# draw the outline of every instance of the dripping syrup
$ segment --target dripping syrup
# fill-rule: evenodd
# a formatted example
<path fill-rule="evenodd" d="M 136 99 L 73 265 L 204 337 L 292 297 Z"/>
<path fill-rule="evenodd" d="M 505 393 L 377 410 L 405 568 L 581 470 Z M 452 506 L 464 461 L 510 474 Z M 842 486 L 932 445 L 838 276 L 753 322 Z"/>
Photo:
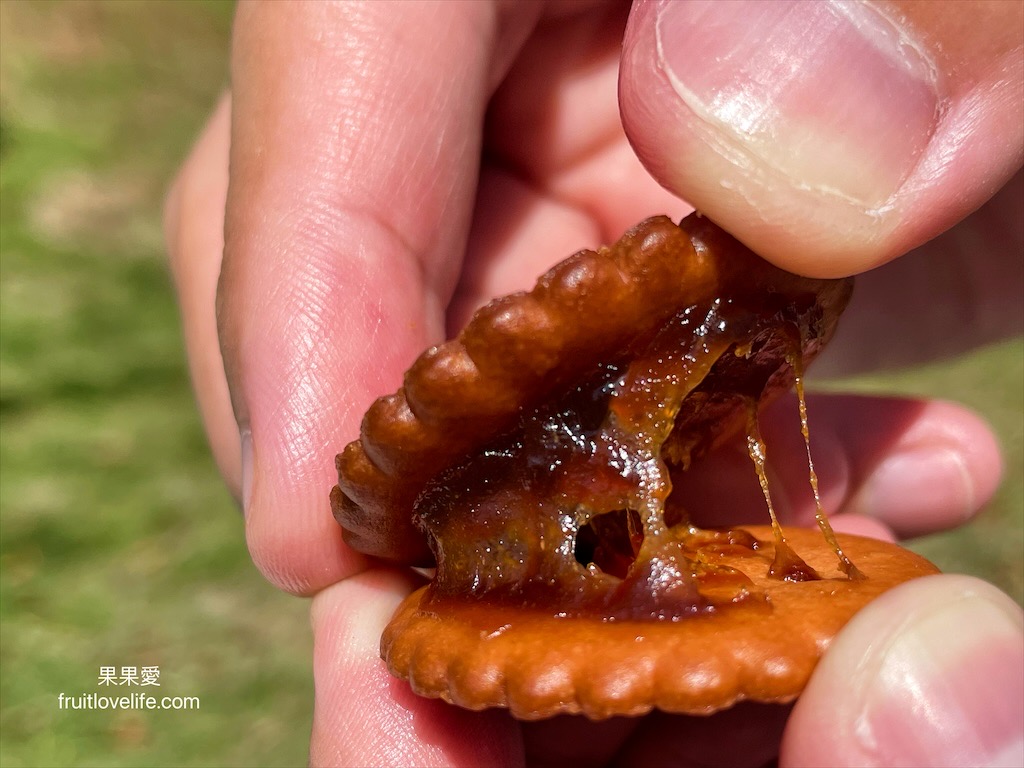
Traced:
<path fill-rule="evenodd" d="M 810 435 L 803 378 L 803 357 L 797 352 L 789 355 L 789 362 L 793 369 L 795 377 L 795 389 L 797 396 L 802 436 L 805 444 L 810 484 L 815 504 L 815 518 L 818 526 L 827 542 L 837 556 L 842 571 L 852 580 L 862 580 L 867 578 L 856 566 L 843 551 L 837 539 L 822 505 L 817 477 L 814 466 L 810 444 Z"/>
<path fill-rule="evenodd" d="M 817 580 L 821 578 L 814 569 L 799 557 L 786 540 L 778 520 L 771 496 L 766 468 L 767 449 L 760 433 L 757 414 L 757 400 L 747 399 L 747 449 L 755 469 L 770 517 L 775 546 L 774 558 L 769 570 L 769 576 L 789 581 L 802 581 Z"/>

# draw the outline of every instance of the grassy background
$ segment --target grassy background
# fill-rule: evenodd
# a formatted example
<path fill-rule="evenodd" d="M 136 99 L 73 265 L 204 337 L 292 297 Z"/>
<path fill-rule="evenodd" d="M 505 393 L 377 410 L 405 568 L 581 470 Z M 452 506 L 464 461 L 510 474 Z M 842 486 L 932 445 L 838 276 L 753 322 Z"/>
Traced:
<path fill-rule="evenodd" d="M 6 768 L 40 765 L 304 765 L 312 696 L 307 605 L 272 590 L 252 567 L 245 549 L 241 518 L 212 465 L 190 391 L 173 296 L 162 250 L 159 212 L 165 186 L 226 80 L 226 54 L 232 7 L 222 2 L 25 3 L 0 1 L 0 112 L 2 307 L 0 374 L 2 381 L 2 534 L 0 763 Z M 199 695 L 200 712 L 59 712 L 56 695 L 96 692 L 99 666 L 159 665 L 162 695 Z"/>
<path fill-rule="evenodd" d="M 305 602 L 278 594 L 259 578 L 245 552 L 241 519 L 215 473 L 192 401 L 160 235 L 159 212 L 163 189 L 226 80 L 226 54 L 232 8 L 227 2 L 0 2 L 0 269 L 0 419 L 0 487 L 2 579 L 0 591 L 0 763 L 6 767 L 43 765 L 303 765 L 310 721 L 309 637 Z M 1024 358 L 1019 340 L 948 363 L 856 383 L 859 388 L 907 391 L 955 398 L 973 406 L 993 420 L 1008 451 L 1009 478 L 992 507 L 976 522 L 956 534 L 933 537 L 916 545 L 945 569 L 982 574 L 1022 601 Z M 164 695 L 199 695 L 200 712 L 61 712 L 56 695 L 96 692 L 99 666 L 159 665 Z"/>

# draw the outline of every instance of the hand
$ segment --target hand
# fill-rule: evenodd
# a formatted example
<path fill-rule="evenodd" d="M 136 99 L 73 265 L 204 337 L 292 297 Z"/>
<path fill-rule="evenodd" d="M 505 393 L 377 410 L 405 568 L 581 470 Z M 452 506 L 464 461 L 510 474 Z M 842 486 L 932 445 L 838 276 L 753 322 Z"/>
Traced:
<path fill-rule="evenodd" d="M 417 697 L 385 672 L 377 655 L 380 630 L 415 578 L 347 550 L 327 506 L 334 453 L 357 435 L 360 416 L 376 396 L 394 390 L 415 354 L 460 326 L 472 310 L 493 295 L 528 286 L 547 265 L 582 247 L 610 241 L 635 222 L 657 211 L 680 217 L 688 209 L 651 179 L 628 145 L 614 97 L 624 13 L 619 4 L 583 3 L 242 4 L 236 21 L 231 99 L 222 101 L 168 198 L 167 233 L 196 390 L 218 464 L 244 506 L 249 549 L 262 573 L 286 591 L 313 596 L 316 693 L 312 759 L 317 764 L 505 764 L 574 758 L 577 762 L 634 761 L 687 749 L 722 751 L 706 735 L 727 728 L 740 760 L 767 759 L 777 748 L 784 717 L 777 708 L 739 707 L 709 720 L 657 716 L 595 725 L 571 717 L 522 726 L 500 712 L 471 713 Z M 926 55 L 940 58 L 942 118 L 926 129 L 927 87 L 912 84 L 894 92 L 894 105 L 918 97 L 905 137 L 877 109 L 861 115 L 854 108 L 875 92 L 857 89 L 838 15 L 832 71 L 815 78 L 819 60 L 803 61 L 790 91 L 734 88 L 769 107 L 751 133 L 730 126 L 728 110 L 700 118 L 700 77 L 716 92 L 719 78 L 742 75 L 740 61 L 717 52 L 724 66 L 707 74 L 710 39 L 681 19 L 661 22 L 660 50 L 701 52 L 673 82 L 659 57 L 657 6 L 635 10 L 623 58 L 620 117 L 641 160 L 659 180 L 781 266 L 822 275 L 859 272 L 921 245 L 983 204 L 1020 166 L 1021 72 L 1010 32 L 1020 29 L 1018 5 L 998 7 L 967 25 L 947 18 L 975 7 L 954 5 L 914 26 Z M 981 508 L 998 481 L 999 459 L 992 435 L 976 417 L 951 404 L 818 397 L 810 406 L 827 506 L 860 515 L 836 515 L 839 528 L 913 533 L 956 525 Z M 917 717 L 911 704 L 926 704 L 941 717 L 915 726 L 950 739 L 981 722 L 940 707 L 968 683 L 949 670 L 981 653 L 1004 664 L 978 673 L 993 684 L 1013 684 L 1022 662 L 1005 640 L 1019 630 L 1019 613 L 987 592 L 951 655 L 933 662 L 907 653 L 905 673 L 930 699 L 875 708 L 891 724 Z M 830 652 L 790 721 L 783 759 L 797 765 L 853 739 L 856 710 L 842 669 L 867 648 L 860 616 Z M 1018 233 L 989 259 L 958 260 L 962 252 L 947 247 L 949 262 L 978 272 L 979 287 L 964 309 L 980 310 L 1012 288 Z M 1020 189 L 1020 178 L 965 223 L 994 241 L 1014 231 L 1003 218 Z M 848 317 L 847 354 L 864 364 L 879 335 Z M 922 754 L 888 731 L 876 732 L 882 761 Z M 906 589 L 868 615 L 909 618 L 887 636 L 906 637 L 915 625 L 899 598 Z M 941 578 L 912 587 L 960 594 L 983 588 Z M 968 739 L 981 762 L 1020 718 L 991 739 Z M 896 333 L 919 345 L 934 329 L 925 319 Z M 823 700 L 842 719 L 822 727 L 810 702 Z M 794 489 L 802 471 L 782 464 L 779 482 Z M 822 159 L 811 151 L 842 135 L 846 144 Z M 879 274 L 862 307 L 891 290 Z M 729 472 L 729 458 L 715 457 L 702 476 Z M 967 335 L 973 341 L 1005 325 L 987 321 Z M 834 98 L 823 115 L 813 110 L 823 89 Z M 740 54 L 770 28 L 762 23 L 759 34 L 736 44 Z M 873 83 L 890 76 L 885 61 L 877 61 Z M 946 618 L 976 603 L 951 600 Z M 864 690 L 897 695 L 873 678 Z M 806 503 L 793 501 L 790 518 L 807 515 Z M 813 140 L 794 149 L 797 134 Z"/>

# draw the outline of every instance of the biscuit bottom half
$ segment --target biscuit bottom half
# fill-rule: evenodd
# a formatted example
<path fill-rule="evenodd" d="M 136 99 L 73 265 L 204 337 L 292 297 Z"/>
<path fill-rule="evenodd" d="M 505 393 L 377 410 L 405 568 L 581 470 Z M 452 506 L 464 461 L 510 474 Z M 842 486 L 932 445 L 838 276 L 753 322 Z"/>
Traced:
<path fill-rule="evenodd" d="M 710 537 L 700 556 L 718 566 L 739 571 L 753 582 L 742 598 L 695 615 L 662 620 L 611 620 L 598 616 L 558 616 L 557 607 L 511 606 L 482 599 L 434 596 L 429 584 L 405 599 L 382 636 L 382 654 L 392 674 L 408 680 L 415 692 L 474 710 L 504 706 L 518 719 L 531 720 L 577 712 L 594 719 L 639 715 L 654 709 L 675 713 L 708 714 L 743 701 L 789 703 L 802 691 L 816 665 L 841 627 L 875 597 L 902 582 L 938 571 L 923 558 L 890 542 L 837 533 L 838 542 L 867 578 L 852 580 L 837 567 L 833 550 L 816 530 L 786 528 L 786 541 L 821 578 L 796 582 L 768 574 L 775 557 L 773 530 L 767 526 L 742 526 L 749 536 Z"/>

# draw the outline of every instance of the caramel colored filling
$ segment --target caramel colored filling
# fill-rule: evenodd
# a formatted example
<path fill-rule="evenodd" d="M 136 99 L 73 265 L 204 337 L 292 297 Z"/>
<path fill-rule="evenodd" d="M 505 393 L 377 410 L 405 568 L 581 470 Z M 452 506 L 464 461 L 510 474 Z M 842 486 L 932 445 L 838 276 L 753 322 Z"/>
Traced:
<path fill-rule="evenodd" d="M 427 532 L 438 569 L 423 606 L 470 601 L 482 605 L 512 605 L 562 617 L 598 617 L 608 620 L 675 620 L 765 599 L 735 559 L 768 557 L 748 533 L 699 530 L 672 491 L 674 478 L 715 445 L 745 429 L 749 451 L 766 497 L 775 536 L 770 572 L 775 578 L 801 582 L 821 577 L 787 546 L 775 516 L 765 470 L 766 449 L 757 429 L 757 409 L 768 399 L 801 381 L 803 344 L 816 336 L 821 310 L 810 295 L 746 305 L 742 298 L 720 299 L 687 307 L 582 378 L 583 382 L 559 399 L 523 413 L 512 431 L 429 482 L 414 506 L 420 526 Z M 810 464 L 819 524 L 849 578 L 860 575 L 836 542 L 821 506 Z M 802 431 L 809 435 L 802 386 L 798 386 Z M 722 553 L 728 553 L 731 565 L 722 565 Z"/>

